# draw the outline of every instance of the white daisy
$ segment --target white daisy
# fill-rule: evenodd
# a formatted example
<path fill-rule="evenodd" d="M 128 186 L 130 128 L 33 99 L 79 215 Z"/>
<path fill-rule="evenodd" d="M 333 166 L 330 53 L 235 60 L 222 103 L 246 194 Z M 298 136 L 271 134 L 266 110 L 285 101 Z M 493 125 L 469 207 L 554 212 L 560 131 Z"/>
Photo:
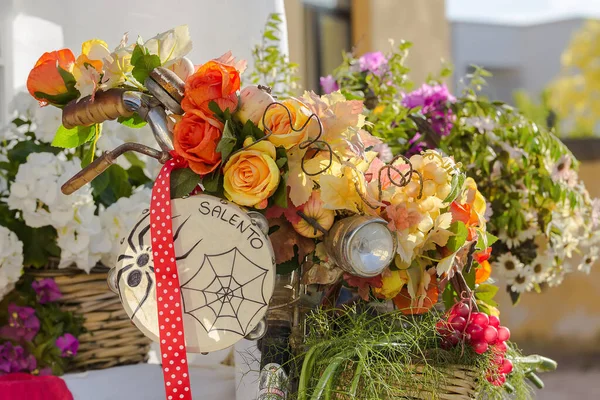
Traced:
<path fill-rule="evenodd" d="M 551 271 L 554 266 L 554 261 L 551 256 L 546 254 L 541 254 L 543 255 L 538 255 L 528 267 L 531 271 L 533 281 L 537 283 L 541 283 L 546 281 Z"/>
<path fill-rule="evenodd" d="M 515 277 L 524 269 L 524 264 L 515 256 L 509 252 L 503 254 L 493 263 L 494 269 L 500 272 L 500 274 L 510 279 Z"/>
<path fill-rule="evenodd" d="M 547 280 L 547 284 L 551 287 L 555 287 L 560 285 L 563 281 L 565 273 L 564 270 L 560 269 L 555 269 L 550 275 Z"/>
<path fill-rule="evenodd" d="M 522 242 L 519 237 L 519 235 L 516 231 L 513 235 L 509 235 L 508 233 L 505 229 L 501 229 L 498 235 L 498 239 L 499 238 L 501 242 L 505 243 L 508 248 L 512 249 L 519 246 Z"/>
<path fill-rule="evenodd" d="M 534 283 L 531 268 L 528 266 L 522 269 L 514 278 L 510 279 L 511 290 L 518 293 L 523 293 L 529 291 L 533 289 Z"/>
<path fill-rule="evenodd" d="M 589 274 L 592 266 L 599 258 L 599 253 L 600 249 L 595 246 L 590 248 L 589 248 L 587 252 L 583 251 L 583 257 L 580 263 L 577 268 L 578 270 Z"/>

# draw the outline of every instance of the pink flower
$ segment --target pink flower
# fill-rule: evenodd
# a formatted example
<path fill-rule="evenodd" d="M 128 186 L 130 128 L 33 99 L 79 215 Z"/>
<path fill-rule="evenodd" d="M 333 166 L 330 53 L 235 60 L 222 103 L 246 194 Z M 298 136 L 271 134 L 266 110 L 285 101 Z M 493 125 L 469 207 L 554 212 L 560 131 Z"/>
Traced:
<path fill-rule="evenodd" d="M 407 108 L 412 109 L 417 107 L 421 107 L 421 112 L 429 121 L 433 130 L 440 136 L 447 136 L 450 132 L 456 118 L 452 111 L 448 106 L 449 103 L 454 103 L 456 99 L 449 91 L 445 84 L 437 85 L 433 85 L 423 84 L 420 88 L 403 95 L 402 105 Z"/>
<path fill-rule="evenodd" d="M 339 90 L 339 86 L 335 79 L 332 75 L 328 75 L 328 76 L 320 78 L 320 83 L 324 93 L 327 94 L 331 93 L 335 91 Z"/>
<path fill-rule="evenodd" d="M 386 209 L 388 224 L 389 229 L 393 231 L 401 231 L 407 229 L 416 225 L 421 221 L 422 217 L 417 210 L 410 210 L 406 208 L 406 205 L 400 204 L 395 206 L 393 205 L 388 206 Z"/>
<path fill-rule="evenodd" d="M 20 346 L 15 346 L 10 342 L 6 342 L 0 345 L 0 375 L 18 372 L 30 372 L 36 369 L 37 362 L 34 356 L 26 353 L 24 348 Z"/>
<path fill-rule="evenodd" d="M 34 308 L 28 307 L 20 307 L 11 302 L 8 307 L 9 318 L 7 326 L 0 328 L 0 336 L 17 341 L 32 341 L 35 336 L 38 332 L 40 327 L 40 320 L 36 317 Z"/>
<path fill-rule="evenodd" d="M 38 300 L 40 304 L 44 304 L 55 301 L 61 298 L 62 294 L 59 289 L 55 281 L 51 278 L 47 278 L 32 282 L 32 287 L 35 291 L 37 295 Z"/>
<path fill-rule="evenodd" d="M 61 351 L 61 357 L 71 357 L 76 355 L 79 347 L 79 343 L 76 337 L 69 333 L 67 333 L 56 340 L 56 345 Z"/>
<path fill-rule="evenodd" d="M 381 52 L 369 52 L 360 57 L 358 61 L 359 63 L 359 67 L 361 72 L 370 72 L 376 75 L 381 75 L 386 72 L 386 69 L 388 61 L 384 54 Z"/>

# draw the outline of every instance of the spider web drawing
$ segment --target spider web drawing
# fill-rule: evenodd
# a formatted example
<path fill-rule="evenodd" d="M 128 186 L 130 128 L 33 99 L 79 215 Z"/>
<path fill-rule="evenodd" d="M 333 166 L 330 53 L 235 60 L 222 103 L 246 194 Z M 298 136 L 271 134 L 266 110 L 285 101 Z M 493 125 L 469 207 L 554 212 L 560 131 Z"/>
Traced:
<path fill-rule="evenodd" d="M 250 324 L 258 313 L 268 305 L 263 293 L 265 279 L 269 270 L 256 264 L 247 257 L 235 247 L 223 253 L 205 256 L 200 267 L 190 280 L 181 285 L 184 313 L 188 314 L 196 320 L 208 334 L 215 331 L 227 331 L 243 336 L 248 333 Z"/>

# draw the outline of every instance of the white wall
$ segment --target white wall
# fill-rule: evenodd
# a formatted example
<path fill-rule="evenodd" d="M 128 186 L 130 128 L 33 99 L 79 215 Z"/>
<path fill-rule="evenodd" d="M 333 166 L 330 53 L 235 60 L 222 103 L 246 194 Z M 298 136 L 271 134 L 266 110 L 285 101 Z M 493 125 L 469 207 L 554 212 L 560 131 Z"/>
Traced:
<path fill-rule="evenodd" d="M 81 42 L 94 38 L 104 39 L 112 47 L 116 46 L 125 32 L 129 32 L 130 43 L 139 35 L 146 39 L 178 25 L 188 24 L 194 45 L 190 58 L 197 64 L 219 56 L 230 49 L 239 58 L 250 59 L 252 46 L 259 42 L 264 24 L 270 12 L 283 12 L 283 0 L 106 0 L 96 1 L 66 0 L 0 0 L 4 4 L 13 3 L 10 12 L 12 16 L 14 50 L 12 88 L 23 87 L 29 71 L 42 52 L 65 47 L 71 48 L 76 56 L 80 51 Z"/>
<path fill-rule="evenodd" d="M 532 96 L 537 96 L 551 80 L 557 76 L 561 69 L 560 58 L 570 41 L 572 35 L 583 23 L 583 19 L 569 19 L 533 25 L 507 25 L 461 22 L 452 22 L 452 56 L 455 66 L 455 89 L 462 87 L 458 82 L 465 74 L 469 65 L 474 64 L 499 71 L 501 76 L 489 79 L 489 93 L 499 93 L 503 101 L 510 100 L 512 91 L 523 88 Z"/>

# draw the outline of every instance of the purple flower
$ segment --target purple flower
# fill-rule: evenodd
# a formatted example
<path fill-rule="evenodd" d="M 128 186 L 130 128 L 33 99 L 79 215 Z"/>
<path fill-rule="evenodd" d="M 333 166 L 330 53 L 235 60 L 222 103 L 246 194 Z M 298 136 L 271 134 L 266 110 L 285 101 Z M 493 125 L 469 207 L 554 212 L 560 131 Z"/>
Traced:
<path fill-rule="evenodd" d="M 79 347 L 79 342 L 76 337 L 69 333 L 67 333 L 56 340 L 56 345 L 61 351 L 61 357 L 70 357 L 76 355 Z"/>
<path fill-rule="evenodd" d="M 380 52 L 369 52 L 360 57 L 358 61 L 359 65 L 360 71 L 363 72 L 367 71 L 377 75 L 381 75 L 386 72 L 386 69 L 388 61 L 384 54 Z"/>
<path fill-rule="evenodd" d="M 0 336 L 17 341 L 23 340 L 27 341 L 31 341 L 39 331 L 40 326 L 40 322 L 35 314 L 35 310 L 30 307 L 21 307 L 11 303 L 8 307 L 9 318 L 8 322 L 8 326 L 3 326 L 0 330 Z"/>
<path fill-rule="evenodd" d="M 450 94 L 445 84 L 437 85 L 433 85 L 423 84 L 420 88 L 412 92 L 403 95 L 402 105 L 408 108 L 412 108 L 421 107 L 421 112 L 429 121 L 434 131 L 441 136 L 447 136 L 451 131 L 455 117 L 452 111 L 447 105 L 456 101 L 456 98 Z"/>
<path fill-rule="evenodd" d="M 37 295 L 38 300 L 40 304 L 44 304 L 55 301 L 61 298 L 62 294 L 59 289 L 55 281 L 51 278 L 47 278 L 32 282 L 32 287 L 35 291 Z"/>
<path fill-rule="evenodd" d="M 417 134 L 408 142 L 409 148 L 407 152 L 406 156 L 409 157 L 416 154 L 420 154 L 423 151 L 427 149 L 427 147 L 426 143 L 421 140 L 423 135 L 419 133 L 415 133 Z"/>
<path fill-rule="evenodd" d="M 27 355 L 24 348 L 20 346 L 15 346 L 10 342 L 6 342 L 0 345 L 0 375 L 2 375 L 17 372 L 30 372 L 35 370 L 37 365 L 36 358 L 32 355 Z"/>
<path fill-rule="evenodd" d="M 331 93 L 335 91 L 339 90 L 339 86 L 335 79 L 332 75 L 328 75 L 328 76 L 320 78 L 320 83 L 324 93 L 327 94 Z"/>

